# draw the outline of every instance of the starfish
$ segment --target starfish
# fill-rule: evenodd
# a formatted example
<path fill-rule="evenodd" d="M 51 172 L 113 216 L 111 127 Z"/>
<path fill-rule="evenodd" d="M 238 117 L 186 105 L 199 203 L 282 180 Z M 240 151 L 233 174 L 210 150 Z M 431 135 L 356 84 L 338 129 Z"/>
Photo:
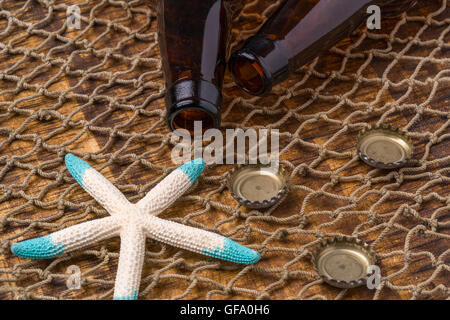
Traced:
<path fill-rule="evenodd" d="M 81 186 L 107 210 L 110 216 L 78 224 L 42 237 L 32 239 L 12 244 L 11 251 L 17 256 L 36 259 L 53 258 L 62 254 L 86 247 L 99 241 L 116 236 L 121 236 L 120 253 L 114 291 L 114 299 L 121 300 L 133 300 L 137 299 L 145 253 L 145 241 L 147 237 L 184 249 L 216 258 L 244 264 L 256 263 L 260 257 L 257 252 L 239 244 L 230 239 L 215 233 L 158 218 L 157 215 L 167 208 L 188 189 L 201 174 L 205 166 L 204 160 L 199 158 L 184 164 L 172 172 L 135 204 L 130 203 L 122 193 L 102 175 L 85 162 L 72 154 L 66 154 L 65 159 L 66 167 L 70 173 Z"/>

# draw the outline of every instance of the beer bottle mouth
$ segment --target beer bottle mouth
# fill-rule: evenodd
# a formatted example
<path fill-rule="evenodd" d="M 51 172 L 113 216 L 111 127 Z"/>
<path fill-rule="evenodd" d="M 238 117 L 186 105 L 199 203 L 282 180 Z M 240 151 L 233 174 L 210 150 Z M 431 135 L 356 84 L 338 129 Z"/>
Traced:
<path fill-rule="evenodd" d="M 253 95 L 260 96 L 265 94 L 271 91 L 273 86 L 286 79 L 289 73 L 289 61 L 283 51 L 278 47 L 276 42 L 262 35 L 256 35 L 247 39 L 242 48 L 232 54 L 229 60 L 229 65 L 230 71 L 237 85 L 247 92 Z"/>
<path fill-rule="evenodd" d="M 173 114 L 171 118 L 170 127 L 172 131 L 179 129 L 184 129 L 188 131 L 192 137 L 194 134 L 195 122 L 201 122 L 202 135 L 206 130 L 216 127 L 214 117 L 204 110 L 197 108 L 194 106 L 187 106 L 186 109 L 181 110 Z"/>
<path fill-rule="evenodd" d="M 261 95 L 269 91 L 270 91 L 270 84 L 267 78 L 261 65 L 254 55 L 250 53 L 246 52 L 240 52 L 238 51 L 230 58 L 229 65 L 230 70 L 233 78 L 237 85 L 247 92 L 253 95 Z"/>
<path fill-rule="evenodd" d="M 219 128 L 221 117 L 220 110 L 222 102 L 222 96 L 219 90 L 214 83 L 199 79 L 184 79 L 173 84 L 166 92 L 165 100 L 167 111 L 167 124 L 172 131 L 179 129 L 186 129 L 192 137 L 195 132 L 195 126 L 196 122 L 201 122 L 201 133 L 212 128 Z"/>

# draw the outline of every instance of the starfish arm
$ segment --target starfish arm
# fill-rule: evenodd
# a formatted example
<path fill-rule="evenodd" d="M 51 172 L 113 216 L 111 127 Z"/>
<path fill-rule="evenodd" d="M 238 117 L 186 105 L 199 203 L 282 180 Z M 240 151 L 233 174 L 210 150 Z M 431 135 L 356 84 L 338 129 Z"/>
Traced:
<path fill-rule="evenodd" d="M 120 227 L 114 217 L 107 217 L 102 219 L 98 219 L 86 222 L 66 228 L 43 237 L 35 238 L 12 244 L 11 249 L 12 253 L 21 257 L 37 259 L 50 258 L 85 247 L 99 241 L 118 235 Z"/>
<path fill-rule="evenodd" d="M 145 231 L 148 236 L 159 241 L 164 242 L 177 247 L 195 252 L 213 257 L 238 263 L 248 264 L 255 263 L 259 260 L 260 256 L 256 251 L 252 250 L 218 234 L 184 225 L 170 221 L 164 220 L 154 216 L 145 216 L 143 219 L 143 226 Z"/>
<path fill-rule="evenodd" d="M 134 226 L 124 229 L 121 233 L 121 237 L 120 254 L 117 273 L 116 276 L 114 292 L 114 300 L 136 300 L 140 284 L 145 252 L 145 235 L 142 230 L 136 226 Z"/>
<path fill-rule="evenodd" d="M 71 154 L 67 154 L 65 157 L 65 161 L 67 169 L 77 182 L 112 215 L 128 211 L 129 206 L 131 205 L 124 195 L 109 181 L 102 175 L 87 163 L 79 158 Z"/>
<path fill-rule="evenodd" d="M 205 166 L 204 159 L 198 158 L 179 167 L 166 177 L 143 198 L 136 204 L 140 209 L 144 213 L 156 215 L 164 210 L 189 189 L 202 172 Z"/>

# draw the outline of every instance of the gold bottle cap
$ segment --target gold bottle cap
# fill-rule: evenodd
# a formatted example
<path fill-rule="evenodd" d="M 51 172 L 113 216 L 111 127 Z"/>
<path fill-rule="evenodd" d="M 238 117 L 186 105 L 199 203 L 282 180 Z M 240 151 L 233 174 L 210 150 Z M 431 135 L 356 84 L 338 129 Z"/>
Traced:
<path fill-rule="evenodd" d="M 315 251 L 313 255 L 313 262 L 316 269 L 325 282 L 333 286 L 341 288 L 351 288 L 363 285 L 365 284 L 368 276 L 367 270 L 370 265 L 374 265 L 376 261 L 376 256 L 374 251 L 364 242 L 354 237 L 341 236 L 324 240 Z"/>
<path fill-rule="evenodd" d="M 275 169 L 269 165 L 253 164 L 248 164 L 235 167 L 229 174 L 227 184 L 232 196 L 242 205 L 254 209 L 268 208 L 278 202 L 286 194 L 288 189 L 286 182 L 284 169 L 280 166 Z"/>
<path fill-rule="evenodd" d="M 405 132 L 388 125 L 380 125 L 363 129 L 358 136 L 357 141 L 357 151 L 360 158 L 366 163 L 374 167 L 388 169 L 402 167 L 411 158 L 413 151 L 413 145 L 411 139 L 407 136 Z"/>

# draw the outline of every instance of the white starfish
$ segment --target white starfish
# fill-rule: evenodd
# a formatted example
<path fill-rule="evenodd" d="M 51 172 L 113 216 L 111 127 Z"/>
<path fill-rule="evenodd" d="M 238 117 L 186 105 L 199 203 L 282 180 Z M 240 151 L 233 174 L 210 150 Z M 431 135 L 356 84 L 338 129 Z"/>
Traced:
<path fill-rule="evenodd" d="M 155 217 L 170 205 L 187 190 L 203 171 L 205 164 L 203 159 L 196 159 L 177 168 L 149 192 L 145 197 L 135 204 L 130 203 L 120 191 L 104 177 L 84 161 L 71 154 L 66 154 L 65 161 L 68 170 L 78 183 L 110 213 L 110 217 L 85 222 L 45 236 L 12 244 L 11 251 L 18 256 L 29 258 L 52 258 L 71 251 L 85 247 L 94 243 L 111 237 L 120 235 L 121 241 L 120 254 L 114 292 L 114 299 L 137 299 L 145 251 L 145 238 L 149 237 L 174 246 L 213 257 L 240 263 L 256 263 L 259 259 L 259 253 L 217 234 Z"/>

